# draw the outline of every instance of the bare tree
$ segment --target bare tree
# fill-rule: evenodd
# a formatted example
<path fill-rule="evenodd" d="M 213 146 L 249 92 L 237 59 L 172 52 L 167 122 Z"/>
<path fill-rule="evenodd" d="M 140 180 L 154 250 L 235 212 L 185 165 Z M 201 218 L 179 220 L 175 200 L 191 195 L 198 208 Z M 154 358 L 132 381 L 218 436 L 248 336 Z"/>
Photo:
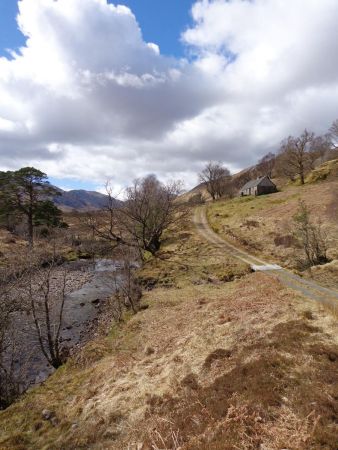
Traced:
<path fill-rule="evenodd" d="M 112 195 L 111 187 L 107 184 L 107 192 L 109 199 L 109 203 L 103 214 L 90 217 L 89 224 L 99 237 L 113 242 L 116 245 L 123 245 L 135 247 L 141 250 L 146 250 L 155 255 L 159 250 L 161 246 L 163 233 L 173 224 L 181 220 L 186 214 L 186 209 L 183 203 L 179 201 L 178 196 L 181 191 L 182 182 L 173 182 L 165 184 L 159 182 L 155 176 L 151 175 L 139 180 L 135 180 L 134 185 L 126 189 L 125 196 L 126 198 L 122 205 L 116 207 L 116 202 Z"/>
<path fill-rule="evenodd" d="M 338 119 L 336 119 L 332 124 L 329 130 L 329 132 L 331 139 L 331 143 L 333 148 L 336 149 L 338 148 Z"/>
<path fill-rule="evenodd" d="M 331 146 L 330 135 L 324 135 L 322 136 L 318 136 L 313 139 L 309 148 L 308 154 L 309 162 L 309 166 L 312 171 L 315 168 L 316 162 L 323 163 L 327 154 L 331 151 Z"/>
<path fill-rule="evenodd" d="M 283 173 L 292 179 L 298 175 L 300 179 L 301 184 L 305 184 L 305 176 L 310 166 L 309 155 L 309 151 L 314 139 L 314 134 L 305 129 L 301 136 L 297 137 L 290 136 L 281 144 L 281 156 L 279 159 Z"/>
<path fill-rule="evenodd" d="M 322 264 L 328 262 L 327 253 L 328 244 L 327 243 L 327 237 L 323 230 L 320 220 L 316 223 L 312 220 L 310 212 L 306 204 L 302 201 L 300 201 L 298 210 L 294 218 L 294 235 L 300 244 L 305 256 L 305 267 L 309 267 Z"/>
<path fill-rule="evenodd" d="M 118 271 L 113 271 L 112 276 L 113 284 L 115 288 L 115 292 L 110 301 L 111 310 L 113 317 L 116 322 L 121 322 L 123 319 L 123 312 L 127 309 L 131 309 L 135 315 L 140 309 L 140 301 L 142 297 L 142 289 L 135 275 L 137 254 L 136 254 L 135 250 L 130 247 L 123 248 L 122 258 L 119 259 L 120 265 Z"/>
<path fill-rule="evenodd" d="M 51 281 L 54 275 L 56 267 L 54 263 L 50 263 L 47 269 L 39 270 L 34 276 L 39 281 L 33 280 L 33 272 L 29 274 L 28 289 L 30 305 L 38 341 L 42 352 L 49 364 L 55 368 L 59 367 L 63 364 L 63 360 L 61 352 L 60 339 L 60 334 L 63 321 L 63 316 L 66 294 L 67 270 L 62 270 L 61 285 L 56 291 L 52 289 Z"/>
<path fill-rule="evenodd" d="M 23 379 L 21 371 L 16 370 L 15 363 L 18 354 L 17 331 L 14 327 L 13 322 L 13 315 L 20 310 L 22 306 L 16 295 L 15 288 L 20 276 L 17 271 L 17 267 L 12 267 L 8 264 L 0 269 L 0 410 L 6 408 L 20 395 L 23 383 Z"/>
<path fill-rule="evenodd" d="M 139 311 L 140 307 L 140 301 L 142 297 L 142 290 L 135 276 L 135 268 L 134 261 L 129 257 L 124 258 L 122 269 L 122 273 L 123 281 L 120 286 L 120 291 L 124 299 L 124 303 L 126 307 L 130 307 L 135 315 Z"/>
<path fill-rule="evenodd" d="M 221 163 L 209 162 L 202 171 L 199 175 L 200 182 L 204 184 L 208 192 L 214 201 L 215 200 L 221 197 L 225 194 L 230 181 L 230 172 L 227 168 L 222 166 Z"/>
<path fill-rule="evenodd" d="M 274 153 L 270 152 L 261 158 L 256 166 L 257 174 L 260 176 L 267 176 L 272 177 L 273 170 L 275 166 L 276 160 L 276 156 Z"/>

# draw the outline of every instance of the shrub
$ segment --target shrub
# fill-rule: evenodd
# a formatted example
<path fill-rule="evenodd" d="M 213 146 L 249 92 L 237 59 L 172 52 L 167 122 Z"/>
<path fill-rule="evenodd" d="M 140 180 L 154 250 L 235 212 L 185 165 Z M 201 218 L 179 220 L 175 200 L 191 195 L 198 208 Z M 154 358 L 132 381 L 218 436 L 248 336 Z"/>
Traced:
<path fill-rule="evenodd" d="M 294 217 L 294 235 L 303 250 L 305 257 L 305 261 L 300 261 L 302 266 L 309 267 L 327 263 L 329 260 L 327 256 L 327 250 L 328 246 L 327 237 L 322 228 L 322 224 L 319 220 L 317 223 L 313 223 L 310 212 L 304 202 L 300 201 L 298 210 Z"/>

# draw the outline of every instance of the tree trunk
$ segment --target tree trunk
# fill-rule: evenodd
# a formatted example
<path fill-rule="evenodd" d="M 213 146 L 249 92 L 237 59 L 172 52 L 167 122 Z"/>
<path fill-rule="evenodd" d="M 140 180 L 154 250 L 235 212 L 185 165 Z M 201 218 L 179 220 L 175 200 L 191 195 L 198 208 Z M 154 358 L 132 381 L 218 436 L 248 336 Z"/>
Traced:
<path fill-rule="evenodd" d="M 33 247 L 34 243 L 33 238 L 33 213 L 32 208 L 29 208 L 28 217 L 27 215 L 28 221 L 28 238 L 29 246 L 32 247 Z"/>
<path fill-rule="evenodd" d="M 146 250 L 147 250 L 154 255 L 160 248 L 161 244 L 160 240 L 159 239 L 157 236 L 154 236 L 148 244 Z"/>

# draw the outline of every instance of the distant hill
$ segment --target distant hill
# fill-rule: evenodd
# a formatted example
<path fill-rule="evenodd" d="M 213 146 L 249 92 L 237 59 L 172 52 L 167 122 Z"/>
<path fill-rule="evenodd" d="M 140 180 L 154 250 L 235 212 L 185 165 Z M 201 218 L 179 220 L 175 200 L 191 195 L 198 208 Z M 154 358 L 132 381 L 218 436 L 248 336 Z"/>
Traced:
<path fill-rule="evenodd" d="M 95 191 L 77 190 L 65 191 L 59 188 L 57 188 L 61 195 L 53 198 L 54 203 L 63 211 L 92 211 L 102 209 L 108 205 L 108 196 Z M 117 206 L 121 205 L 121 201 L 115 200 Z"/>

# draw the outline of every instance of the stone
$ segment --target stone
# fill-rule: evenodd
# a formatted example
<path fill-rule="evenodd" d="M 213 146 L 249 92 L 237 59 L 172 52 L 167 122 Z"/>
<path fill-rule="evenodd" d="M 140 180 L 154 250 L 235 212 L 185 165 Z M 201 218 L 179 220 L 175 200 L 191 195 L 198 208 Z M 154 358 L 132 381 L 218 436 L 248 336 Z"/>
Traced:
<path fill-rule="evenodd" d="M 47 409 L 44 409 L 41 414 L 43 419 L 46 420 L 51 420 L 55 415 L 56 414 L 52 411 Z"/>

